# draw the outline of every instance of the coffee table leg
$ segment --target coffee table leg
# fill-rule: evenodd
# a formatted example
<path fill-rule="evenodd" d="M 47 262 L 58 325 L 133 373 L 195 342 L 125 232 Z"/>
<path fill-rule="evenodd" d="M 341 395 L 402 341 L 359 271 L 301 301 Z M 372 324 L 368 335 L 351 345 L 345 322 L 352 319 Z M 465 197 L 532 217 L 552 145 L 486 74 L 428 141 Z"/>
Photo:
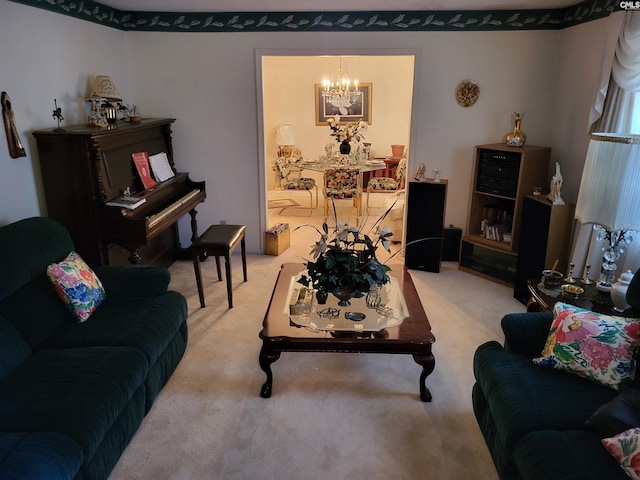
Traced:
<path fill-rule="evenodd" d="M 426 377 L 432 373 L 434 369 L 435 365 L 435 359 L 433 355 L 412 355 L 415 362 L 422 366 L 422 371 L 420 377 L 420 395 L 421 401 L 426 402 L 432 402 L 432 396 L 429 390 L 426 386 Z"/>
<path fill-rule="evenodd" d="M 260 353 L 259 359 L 259 363 L 261 368 L 265 373 L 267 377 L 266 381 L 262 386 L 260 394 L 262 398 L 270 398 L 272 389 L 272 385 L 273 377 L 271 369 L 271 364 L 278 360 L 280 356 L 280 352 L 275 352 L 268 349 L 263 346 Z"/>

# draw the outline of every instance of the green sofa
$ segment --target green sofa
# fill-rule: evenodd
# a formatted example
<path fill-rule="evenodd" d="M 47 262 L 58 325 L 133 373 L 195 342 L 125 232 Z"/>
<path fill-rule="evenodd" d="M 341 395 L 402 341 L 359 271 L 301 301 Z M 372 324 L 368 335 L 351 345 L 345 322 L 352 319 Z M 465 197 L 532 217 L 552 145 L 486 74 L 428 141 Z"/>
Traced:
<path fill-rule="evenodd" d="M 39 480 L 78 479 L 106 479 L 181 359 L 187 346 L 187 309 L 185 297 L 167 289 L 171 277 L 165 268 L 145 266 L 110 266 L 93 269 L 106 290 L 106 298 L 86 322 L 79 323 L 57 294 L 46 275 L 47 265 L 62 260 L 75 248 L 68 233 L 59 223 L 40 217 L 22 220 L 0 228 L 0 478 Z"/>
<path fill-rule="evenodd" d="M 534 364 L 532 359 L 540 355 L 545 344 L 553 318 L 553 313 L 547 312 L 507 314 L 500 322 L 505 335 L 504 347 L 494 340 L 479 346 L 474 356 L 473 365 L 476 382 L 472 390 L 473 410 L 501 480 L 625 480 L 629 478 L 614 458 L 601 444 L 601 438 L 615 435 L 633 427 L 640 427 L 640 389 L 637 376 L 633 385 L 621 388 L 620 392 L 577 375 Z M 640 309 L 640 273 L 637 273 L 628 291 L 627 300 L 635 309 Z"/>

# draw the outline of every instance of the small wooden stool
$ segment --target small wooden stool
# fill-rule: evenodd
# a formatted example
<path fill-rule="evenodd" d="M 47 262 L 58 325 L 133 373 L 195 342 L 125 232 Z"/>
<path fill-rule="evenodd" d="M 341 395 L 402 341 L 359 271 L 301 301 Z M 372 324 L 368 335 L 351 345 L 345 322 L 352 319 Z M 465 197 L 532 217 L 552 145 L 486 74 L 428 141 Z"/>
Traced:
<path fill-rule="evenodd" d="M 200 257 L 215 256 L 218 278 L 221 282 L 220 256 L 224 256 L 225 260 L 225 268 L 228 302 L 229 308 L 233 308 L 230 256 L 237 246 L 241 244 L 242 263 L 244 279 L 245 283 L 247 279 L 246 257 L 245 240 L 245 234 L 246 226 L 240 225 L 217 224 L 211 226 L 193 243 L 191 247 L 195 273 L 201 307 L 205 307 L 204 297 L 200 264 Z"/>

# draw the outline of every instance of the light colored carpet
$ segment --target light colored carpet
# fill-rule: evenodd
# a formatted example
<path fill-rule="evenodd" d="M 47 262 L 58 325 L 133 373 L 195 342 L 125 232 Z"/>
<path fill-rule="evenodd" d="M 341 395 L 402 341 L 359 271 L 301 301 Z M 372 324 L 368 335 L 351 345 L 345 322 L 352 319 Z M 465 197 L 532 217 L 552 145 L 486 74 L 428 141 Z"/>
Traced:
<path fill-rule="evenodd" d="M 457 263 L 444 262 L 441 274 L 412 271 L 413 278 L 436 337 L 434 348 L 435 372 L 426 380 L 434 398 L 430 404 L 419 401 L 419 367 L 410 356 L 330 353 L 284 353 L 273 365 L 274 378 L 272 398 L 264 399 L 258 396 L 265 377 L 257 362 L 261 344 L 258 335 L 280 264 L 290 261 L 301 261 L 309 252 L 310 239 L 298 240 L 302 230 L 292 233 L 292 247 L 279 257 L 248 255 L 249 282 L 243 284 L 239 255 L 232 256 L 235 308 L 228 310 L 224 282 L 216 282 L 214 260 L 203 262 L 207 308 L 200 309 L 191 262 L 177 262 L 171 267 L 173 288 L 188 297 L 190 338 L 186 354 L 111 475 L 112 480 L 153 479 L 325 479 L 497 479 L 496 472 L 472 412 L 471 389 L 473 384 L 472 357 L 477 346 L 490 339 L 503 340 L 499 324 L 502 314 L 524 310 L 524 306 L 512 298 L 512 289 L 457 270 Z M 403 262 L 400 254 L 392 261 Z"/>

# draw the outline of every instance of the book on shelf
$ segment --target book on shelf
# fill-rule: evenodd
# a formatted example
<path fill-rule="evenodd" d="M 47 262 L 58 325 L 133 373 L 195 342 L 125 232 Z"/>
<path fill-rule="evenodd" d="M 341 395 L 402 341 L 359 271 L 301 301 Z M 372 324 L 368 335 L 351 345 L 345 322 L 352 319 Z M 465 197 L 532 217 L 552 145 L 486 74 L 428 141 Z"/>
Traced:
<path fill-rule="evenodd" d="M 147 198 L 143 197 L 139 197 L 134 195 L 127 195 L 125 194 L 115 198 L 107 202 L 106 201 L 106 205 L 124 208 L 132 210 L 145 203 Z"/>
<path fill-rule="evenodd" d="M 147 189 L 155 186 L 157 182 L 152 178 L 150 168 L 148 152 L 138 152 L 132 154 L 132 157 L 139 175 L 142 181 L 144 188 Z"/>

